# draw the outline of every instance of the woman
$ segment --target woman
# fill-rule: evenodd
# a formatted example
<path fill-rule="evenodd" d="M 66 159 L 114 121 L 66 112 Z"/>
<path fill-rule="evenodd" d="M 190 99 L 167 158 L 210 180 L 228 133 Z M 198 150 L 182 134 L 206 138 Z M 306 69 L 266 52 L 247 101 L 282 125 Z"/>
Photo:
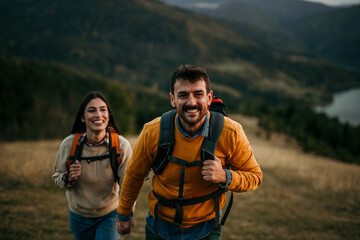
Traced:
<path fill-rule="evenodd" d="M 63 140 L 60 146 L 54 167 L 54 173 L 52 177 L 57 185 L 63 189 L 67 189 L 66 194 L 70 211 L 70 228 L 76 240 L 103 239 L 118 239 L 119 236 L 115 228 L 116 218 L 116 209 L 118 204 L 119 190 L 124 176 L 126 165 L 132 153 L 131 147 L 128 140 L 118 134 L 119 131 L 114 120 L 114 117 L 107 101 L 101 93 L 97 92 L 90 92 L 83 100 L 78 111 L 71 134 Z"/>

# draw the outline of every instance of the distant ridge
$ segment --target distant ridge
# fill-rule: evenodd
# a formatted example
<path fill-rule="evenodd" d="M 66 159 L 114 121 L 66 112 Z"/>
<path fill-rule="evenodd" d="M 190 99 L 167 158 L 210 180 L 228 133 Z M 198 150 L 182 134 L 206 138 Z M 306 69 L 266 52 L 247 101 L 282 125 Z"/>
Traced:
<path fill-rule="evenodd" d="M 35 0 L 19 1 L 5 0 L 0 2 L 0 55 L 28 59 L 37 59 L 45 62 L 66 64 L 83 73 L 100 75 L 119 83 L 138 87 L 142 86 L 164 93 L 168 92 L 170 74 L 181 64 L 193 64 L 205 67 L 208 71 L 213 82 L 221 86 L 219 91 L 231 86 L 241 97 L 242 101 L 264 101 L 274 104 L 286 103 L 290 101 L 311 104 L 327 99 L 328 91 L 358 86 L 360 81 L 359 73 L 341 68 L 328 63 L 307 50 L 286 51 L 299 44 L 286 41 L 293 38 L 289 36 L 284 40 L 272 38 L 270 34 L 252 26 L 244 24 L 235 26 L 192 11 L 171 7 L 158 1 L 136 0 L 132 1 L 122 0 L 80 0 L 76 1 L 64 0 Z M 284 42 L 289 42 L 289 46 L 285 46 Z M 236 103 L 239 99 L 230 99 Z"/>
<path fill-rule="evenodd" d="M 207 14 L 218 19 L 230 21 L 229 25 L 244 24 L 253 26 L 266 32 L 269 36 L 271 43 L 265 43 L 255 39 L 255 41 L 264 46 L 269 47 L 278 51 L 296 52 L 302 49 L 319 56 L 333 63 L 347 68 L 360 70 L 360 25 L 355 23 L 360 22 L 360 5 L 356 4 L 336 7 L 313 2 L 294 0 L 231 0 L 223 1 L 217 0 L 211 1 L 201 0 L 178 2 L 180 1 L 162 0 L 171 4 L 180 4 L 184 7 Z M 206 2 L 219 5 L 217 8 L 201 8 L 197 7 L 196 2 Z"/>

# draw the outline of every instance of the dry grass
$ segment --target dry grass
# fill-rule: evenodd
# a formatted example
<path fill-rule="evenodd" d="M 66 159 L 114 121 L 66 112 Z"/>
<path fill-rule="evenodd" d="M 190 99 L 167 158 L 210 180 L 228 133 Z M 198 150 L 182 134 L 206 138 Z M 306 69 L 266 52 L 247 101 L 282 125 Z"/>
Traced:
<path fill-rule="evenodd" d="M 28 182 L 37 186 L 51 181 L 51 177 L 54 161 L 56 157 L 57 151 L 62 141 L 58 140 L 56 141 L 47 141 L 29 142 L 1 143 L 0 146 L 0 161 L 1 167 L 0 172 L 1 176 L 9 181 L 15 181 Z"/>
<path fill-rule="evenodd" d="M 249 138 L 257 159 L 261 165 L 264 175 L 264 180 L 262 186 L 254 192 L 235 194 L 233 208 L 223 230 L 223 239 L 360 239 L 360 166 L 347 164 L 310 154 L 304 154 L 294 141 L 284 136 L 273 134 L 270 139 L 261 136 L 267 135 L 257 128 L 256 120 L 243 116 L 237 115 L 231 117 L 242 123 Z M 2 221 L 0 228 L 0 239 L 73 239 L 68 225 L 68 210 L 64 192 L 58 189 L 52 181 L 51 176 L 54 162 L 60 141 L 0 143 L 0 179 L 2 183 L 0 187 L 0 209 Z M 132 234 L 122 239 L 144 239 L 145 216 L 147 215 L 148 209 L 146 201 L 151 182 L 146 181 L 138 200 L 135 215 L 135 228 Z M 127 137 L 133 145 L 137 137 Z"/>

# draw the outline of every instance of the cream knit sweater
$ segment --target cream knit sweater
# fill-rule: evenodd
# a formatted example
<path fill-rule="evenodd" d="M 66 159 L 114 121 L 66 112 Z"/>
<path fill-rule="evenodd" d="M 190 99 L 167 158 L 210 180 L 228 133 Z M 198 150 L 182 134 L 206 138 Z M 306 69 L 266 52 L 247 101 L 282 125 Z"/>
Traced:
<path fill-rule="evenodd" d="M 66 189 L 66 197 L 68 201 L 69 208 L 73 213 L 92 218 L 104 216 L 117 208 L 119 200 L 119 185 L 121 186 L 128 160 L 131 157 L 132 151 L 130 144 L 127 139 L 119 135 L 120 153 L 121 163 L 118 169 L 119 182 L 115 184 L 109 158 L 102 160 L 94 161 L 89 163 L 85 160 L 81 161 L 81 175 L 76 183 L 72 186 L 68 188 L 62 179 L 63 175 L 67 172 L 66 163 L 69 156 L 74 136 L 73 134 L 63 140 L 60 146 L 54 167 L 54 173 L 52 177 L 56 184 L 62 189 Z M 109 154 L 109 148 L 105 145 L 91 147 L 84 144 L 84 145 L 81 157 L 98 156 Z"/>

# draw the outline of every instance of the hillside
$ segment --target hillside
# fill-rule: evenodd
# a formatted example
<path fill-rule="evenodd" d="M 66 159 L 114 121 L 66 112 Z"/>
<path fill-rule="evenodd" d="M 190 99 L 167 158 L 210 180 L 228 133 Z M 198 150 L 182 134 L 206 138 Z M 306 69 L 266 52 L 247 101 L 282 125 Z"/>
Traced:
<path fill-rule="evenodd" d="M 59 1 L 34 0 L 24 2 L 2 1 L 0 6 L 2 10 L 0 30 L 4 33 L 0 41 L 1 45 L 0 54 L 7 55 L 41 59 L 47 61 L 54 61 L 63 62 L 84 71 L 96 72 L 123 82 L 153 86 L 160 84 L 163 88 L 167 86 L 167 76 L 181 63 L 198 62 L 206 57 L 210 62 L 219 57 L 224 57 L 233 50 L 251 47 L 244 39 L 223 27 L 218 23 L 203 17 L 197 19 L 193 14 L 175 10 L 155 1 L 128 1 L 124 0 L 88 1 Z M 209 44 L 203 43 L 206 38 L 211 42 L 212 46 L 223 46 L 219 48 L 209 49 Z"/>
<path fill-rule="evenodd" d="M 53 1 L 40 0 L 18 1 L 5 0 L 0 2 L 0 32 L 5 33 L 0 36 L 0 55 L 32 59 L 38 59 L 48 62 L 60 62 L 78 69 L 83 72 L 100 74 L 122 83 L 146 86 L 168 92 L 168 80 L 173 70 L 181 64 L 191 63 L 206 67 L 209 71 L 212 81 L 219 86 L 221 96 L 227 94 L 220 90 L 230 87 L 245 99 L 257 101 L 266 101 L 274 103 L 294 101 L 310 104 L 328 99 L 327 91 L 359 85 L 360 80 L 358 73 L 345 70 L 306 56 L 277 54 L 259 45 L 264 37 L 260 32 L 256 36 L 259 41 L 247 37 L 246 33 L 251 32 L 253 28 L 247 28 L 247 32 L 239 32 L 218 21 L 203 15 L 170 7 L 157 1 L 143 1 L 107 0 L 99 2 L 94 0 L 84 1 L 57 0 Z"/>
<path fill-rule="evenodd" d="M 360 5 L 338 9 L 310 17 L 298 22 L 291 31 L 296 38 L 303 42 L 304 46 L 319 55 L 323 56 L 333 62 L 341 64 L 350 67 L 360 69 L 360 25 L 355 23 L 360 22 Z"/>
<path fill-rule="evenodd" d="M 229 217 L 222 229 L 223 239 L 229 240 L 248 239 L 257 239 L 268 240 L 277 239 L 284 240 L 288 239 L 299 240 L 328 239 L 336 240 L 355 239 L 360 233 L 359 225 L 360 219 L 360 166 L 338 162 L 331 159 L 303 153 L 294 141 L 281 135 L 274 135 L 269 139 L 264 138 L 264 134 L 257 126 L 256 119 L 235 115 L 231 116 L 243 125 L 256 157 L 264 173 L 264 179 L 260 188 L 252 192 L 234 194 L 234 202 Z M 0 143 L 0 179 L 2 183 L 0 187 L 0 211 L 2 218 L 2 223 L 0 227 L 0 239 L 6 240 L 21 239 L 43 239 L 62 240 L 73 239 L 69 225 L 68 208 L 64 191 L 60 190 L 52 181 L 50 177 L 53 171 L 53 166 L 61 140 L 45 141 Z M 138 199 L 134 217 L 135 226 L 131 235 L 121 239 L 144 240 L 145 218 L 148 214 L 147 195 L 151 185 L 151 180 L 146 181 Z M 137 136 L 127 136 L 133 147 Z"/>
<path fill-rule="evenodd" d="M 360 10 L 360 5 L 344 7 L 331 7 L 316 3 L 297 0 L 238 0 L 236 1 L 230 0 L 228 1 L 208 1 L 209 4 L 216 4 L 216 7 L 208 8 L 203 5 L 197 5 L 198 2 L 207 2 L 205 1 L 193 1 L 181 4 L 181 6 L 197 11 L 202 12 L 213 17 L 230 22 L 229 25 L 233 25 L 238 29 L 242 25 L 253 26 L 269 36 L 267 36 L 269 43 L 257 40 L 256 34 L 253 39 L 262 46 L 283 52 L 302 52 L 302 54 L 315 54 L 335 64 L 360 70 L 360 59 L 359 55 L 360 49 L 360 30 L 359 25 L 354 23 L 359 22 Z M 179 2 L 174 2 L 170 0 L 163 0 L 172 4 L 180 4 Z"/>
<path fill-rule="evenodd" d="M 122 133 L 134 133 L 139 131 L 144 123 L 150 120 L 168 108 L 167 96 L 160 95 L 144 88 L 125 87 L 118 83 L 102 77 L 89 74 L 85 74 L 67 66 L 58 64 L 50 64 L 39 61 L 21 60 L 14 58 L 4 58 L 0 57 L 0 99 L 2 103 L 0 114 L 0 123 L 4 128 L 0 137 L 0 141 L 6 141 L 61 138 L 69 134 L 82 98 L 90 91 L 100 91 L 107 97 L 119 128 Z"/>

